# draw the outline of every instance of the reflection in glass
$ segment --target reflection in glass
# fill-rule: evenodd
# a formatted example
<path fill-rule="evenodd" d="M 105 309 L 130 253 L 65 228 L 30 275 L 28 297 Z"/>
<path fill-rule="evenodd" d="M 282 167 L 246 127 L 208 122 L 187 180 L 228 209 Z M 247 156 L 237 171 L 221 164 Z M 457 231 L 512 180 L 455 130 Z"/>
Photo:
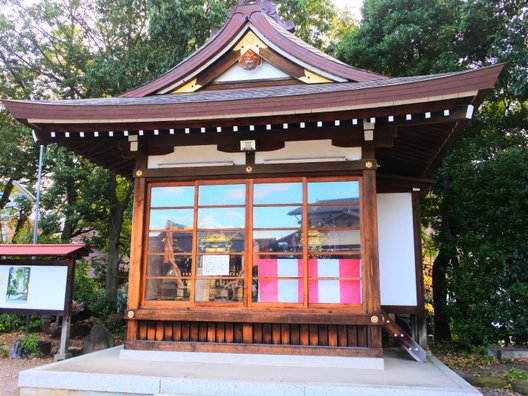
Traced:
<path fill-rule="evenodd" d="M 254 204 L 289 204 L 302 203 L 303 199 L 303 194 L 302 183 L 267 183 L 263 184 L 254 184 Z"/>
<path fill-rule="evenodd" d="M 191 256 L 175 255 L 167 254 L 162 256 L 148 256 L 147 276 L 154 276 L 159 277 L 161 276 L 183 278 L 182 277 L 191 277 L 192 260 Z"/>
<path fill-rule="evenodd" d="M 292 207 L 254 207 L 253 212 L 253 224 L 254 228 L 298 228 L 302 226 L 302 208 Z"/>
<path fill-rule="evenodd" d="M 222 228 L 226 229 L 241 228 L 245 228 L 245 208 L 212 208 L 208 209 L 198 209 L 198 227 L 202 229 L 218 229 Z"/>
<path fill-rule="evenodd" d="M 302 243 L 302 232 L 293 230 L 268 230 L 264 231 L 253 231 L 253 252 L 293 252 L 302 251 L 303 248 Z"/>
<path fill-rule="evenodd" d="M 347 202 L 351 203 L 359 201 L 359 182 L 355 181 L 344 181 L 342 182 L 312 182 L 308 183 L 308 203 L 334 203 Z"/>
<path fill-rule="evenodd" d="M 310 229 L 308 232 L 308 250 L 314 252 L 360 252 L 360 230 L 320 230 Z"/>
<path fill-rule="evenodd" d="M 193 229 L 194 213 L 193 209 L 172 209 L 168 210 L 160 209 L 161 210 L 153 209 L 150 212 L 150 224 L 149 226 L 151 230 L 178 230 Z"/>
<path fill-rule="evenodd" d="M 189 301 L 190 299 L 191 279 L 173 279 L 169 278 L 167 279 L 147 279 L 146 284 L 146 300 L 153 301 Z"/>
<path fill-rule="evenodd" d="M 199 186 L 199 206 L 210 206 L 215 205 L 219 206 L 232 205 L 244 205 L 246 196 L 246 184 L 228 184 L 226 185 L 205 185 Z"/>
<path fill-rule="evenodd" d="M 194 186 L 175 186 L 173 187 L 153 187 L 151 190 L 151 207 L 171 207 L 194 206 Z"/>
<path fill-rule="evenodd" d="M 200 302 L 243 302 L 244 298 L 244 283 L 243 279 L 196 279 L 195 296 L 195 301 Z"/>
<path fill-rule="evenodd" d="M 243 256 L 239 255 L 219 254 L 214 255 L 205 255 L 197 256 L 197 276 L 229 277 L 243 277 Z"/>
<path fill-rule="evenodd" d="M 203 253 L 242 252 L 245 250 L 245 232 L 198 232 L 198 252 Z"/>
<path fill-rule="evenodd" d="M 309 227 L 331 228 L 358 227 L 360 226 L 359 211 L 359 206 L 312 206 L 308 208 L 308 219 Z"/>
<path fill-rule="evenodd" d="M 192 233 L 188 232 L 179 233 L 167 232 L 149 232 L 148 249 L 148 253 L 160 254 L 192 252 Z"/>

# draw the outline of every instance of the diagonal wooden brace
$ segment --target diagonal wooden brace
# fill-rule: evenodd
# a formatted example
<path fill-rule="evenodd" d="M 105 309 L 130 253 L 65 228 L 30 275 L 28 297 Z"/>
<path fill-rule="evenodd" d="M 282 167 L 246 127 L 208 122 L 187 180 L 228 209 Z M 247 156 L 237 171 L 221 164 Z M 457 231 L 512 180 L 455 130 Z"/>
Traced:
<path fill-rule="evenodd" d="M 410 335 L 405 332 L 396 322 L 392 320 L 388 314 L 382 311 L 381 313 L 383 318 L 383 328 L 394 338 L 396 342 L 412 356 L 416 361 L 424 363 L 427 362 L 426 351 L 416 342 L 412 339 Z"/>

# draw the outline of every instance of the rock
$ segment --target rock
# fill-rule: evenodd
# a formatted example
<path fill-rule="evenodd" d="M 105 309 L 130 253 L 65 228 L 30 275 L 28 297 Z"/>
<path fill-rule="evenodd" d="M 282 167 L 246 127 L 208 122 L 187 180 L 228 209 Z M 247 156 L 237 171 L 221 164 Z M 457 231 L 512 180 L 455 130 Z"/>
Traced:
<path fill-rule="evenodd" d="M 82 338 L 87 337 L 90 333 L 95 324 L 95 320 L 93 319 L 86 319 L 71 324 L 70 329 L 70 337 L 73 338 Z"/>
<path fill-rule="evenodd" d="M 83 354 L 91 353 L 97 351 L 113 347 L 114 345 L 113 335 L 106 329 L 104 325 L 100 324 L 96 324 L 91 330 L 89 335 L 84 339 L 83 350 Z"/>
<path fill-rule="evenodd" d="M 51 353 L 52 347 L 52 343 L 49 341 L 39 341 L 38 345 L 38 349 L 41 356 L 49 356 Z"/>

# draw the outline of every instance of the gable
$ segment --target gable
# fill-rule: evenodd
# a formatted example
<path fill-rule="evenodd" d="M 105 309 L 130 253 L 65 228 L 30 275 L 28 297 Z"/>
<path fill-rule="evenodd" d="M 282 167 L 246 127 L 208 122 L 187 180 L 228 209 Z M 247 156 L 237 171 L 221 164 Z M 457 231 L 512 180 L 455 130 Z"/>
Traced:
<path fill-rule="evenodd" d="M 252 87 L 257 82 L 261 83 L 268 82 L 267 86 L 273 86 L 275 82 L 281 85 L 285 83 L 293 84 L 297 83 L 312 84 L 327 83 L 341 81 L 338 77 L 330 78 L 322 76 L 323 73 L 315 69 L 311 70 L 295 58 L 283 55 L 267 44 L 253 31 L 254 27 L 249 26 L 241 37 L 230 44 L 219 57 L 213 59 L 203 67 L 197 70 L 185 79 L 155 93 L 158 94 L 170 94 L 195 92 L 205 88 L 210 89 L 222 89 L 222 84 L 230 88 L 235 86 L 241 88 Z"/>

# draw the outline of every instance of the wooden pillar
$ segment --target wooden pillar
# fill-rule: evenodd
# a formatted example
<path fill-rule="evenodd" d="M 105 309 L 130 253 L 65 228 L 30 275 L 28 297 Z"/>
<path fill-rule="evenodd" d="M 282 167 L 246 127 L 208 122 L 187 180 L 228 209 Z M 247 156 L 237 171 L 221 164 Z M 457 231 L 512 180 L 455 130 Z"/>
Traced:
<path fill-rule="evenodd" d="M 412 192 L 412 198 L 413 220 L 415 254 L 416 276 L 417 309 L 417 313 L 414 319 L 413 328 L 413 337 L 423 349 L 427 349 L 427 332 L 425 306 L 425 292 L 423 270 L 423 259 L 421 233 L 421 211 L 420 192 Z"/>
<path fill-rule="evenodd" d="M 145 178 L 139 177 L 135 179 L 134 186 L 133 216 L 132 220 L 131 243 L 128 296 L 128 305 L 129 319 L 127 329 L 127 341 L 132 341 L 137 339 L 137 321 L 134 320 L 130 312 L 133 312 L 139 308 L 141 288 L 141 267 L 143 247 L 143 236 L 145 213 L 146 183 Z"/>
<path fill-rule="evenodd" d="M 369 123 L 364 123 L 365 133 L 365 142 L 362 150 L 366 168 L 363 172 L 362 183 L 362 213 L 363 229 L 364 257 L 363 257 L 366 281 L 366 303 L 367 313 L 377 313 L 381 310 L 380 297 L 379 251 L 378 240 L 377 201 L 376 176 L 377 164 L 375 160 L 375 149 L 373 140 L 366 140 L 373 138 L 366 133 Z M 381 326 L 369 326 L 369 341 L 368 343 L 370 348 L 382 348 L 382 343 Z M 374 128 L 373 124 L 369 124 Z"/>

